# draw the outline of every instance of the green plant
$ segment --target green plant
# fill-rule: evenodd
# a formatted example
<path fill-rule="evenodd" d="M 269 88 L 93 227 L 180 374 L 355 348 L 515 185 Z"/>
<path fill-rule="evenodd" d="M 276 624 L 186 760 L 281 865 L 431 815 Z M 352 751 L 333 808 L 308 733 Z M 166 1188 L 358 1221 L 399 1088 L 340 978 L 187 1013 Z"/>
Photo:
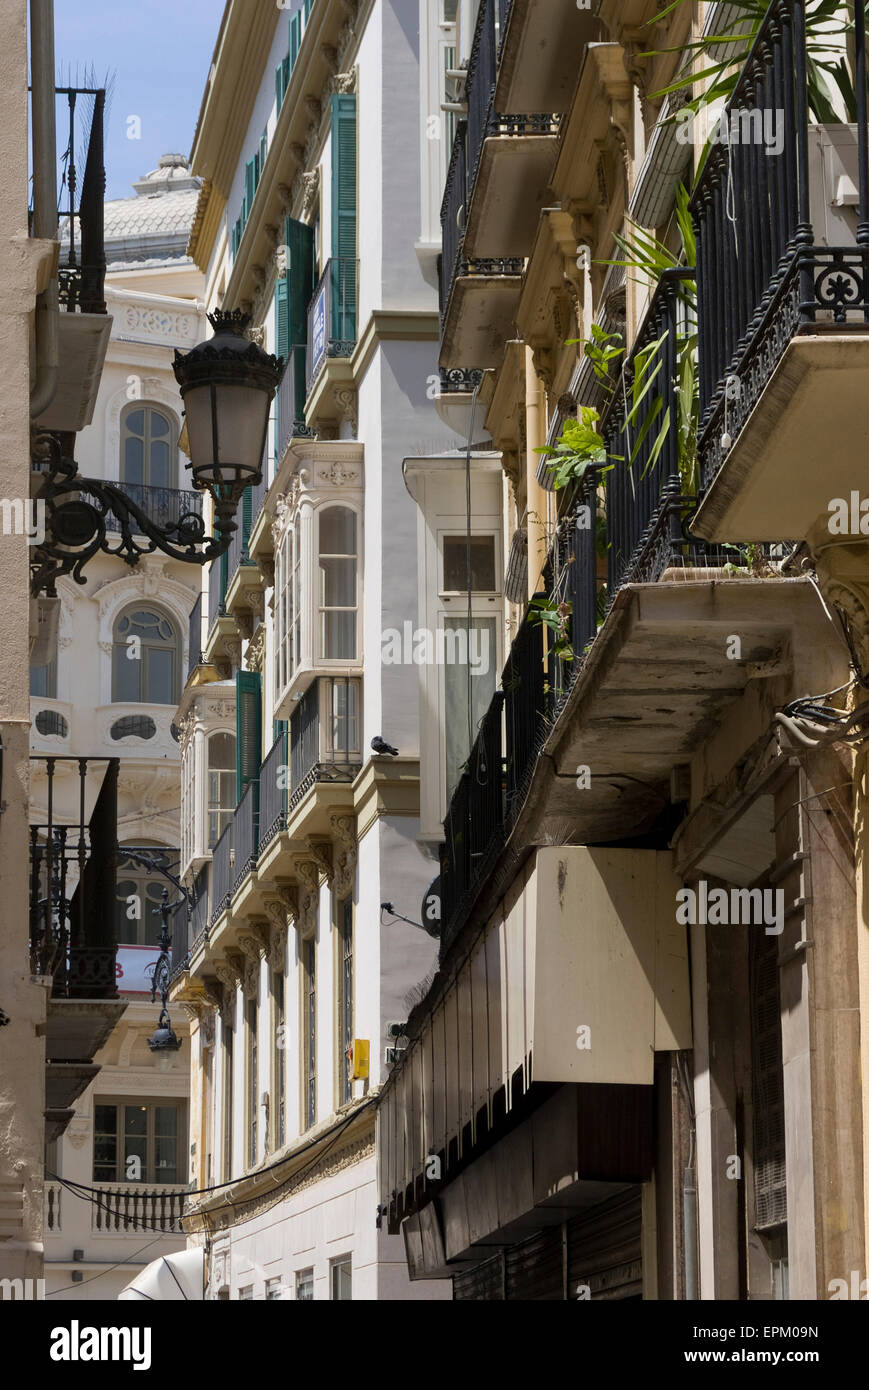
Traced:
<path fill-rule="evenodd" d="M 844 22 L 840 0 L 808 0 L 806 7 L 806 41 L 808 102 L 811 116 L 822 124 L 837 124 L 842 121 L 835 104 L 837 98 L 849 121 L 856 121 L 856 102 L 851 74 L 843 49 L 853 30 L 853 21 Z M 651 57 L 674 52 L 688 56 L 698 68 L 692 72 L 684 71 L 668 86 L 652 94 L 654 100 L 697 83 L 709 83 L 700 94 L 687 103 L 687 108 L 697 111 L 701 105 L 730 99 L 755 37 L 769 7 L 768 0 L 733 0 L 730 7 L 741 12 L 733 31 L 721 35 L 705 34 L 674 49 L 653 50 L 642 56 Z M 686 0 L 673 0 L 669 7 L 654 16 L 650 23 L 658 23 L 678 8 Z M 718 61 L 723 47 L 737 45 L 735 52 L 725 60 Z"/>
<path fill-rule="evenodd" d="M 554 655 L 565 661 L 573 661 L 573 655 L 568 624 L 572 609 L 571 603 L 540 595 L 531 600 L 529 608 L 529 621 L 533 624 L 542 624 L 548 628 L 554 638 L 549 649 L 549 654 Z"/>
<path fill-rule="evenodd" d="M 606 444 L 596 427 L 600 416 L 593 407 L 581 407 L 579 418 L 568 418 L 564 423 L 561 434 L 556 444 L 539 447 L 535 451 L 548 458 L 546 466 L 553 474 L 553 486 L 557 491 L 572 482 L 581 480 L 590 466 L 606 469 Z"/>
<path fill-rule="evenodd" d="M 610 373 L 610 364 L 620 357 L 624 350 L 622 335 L 617 333 L 608 333 L 597 324 L 592 324 L 590 339 L 569 339 L 565 341 L 565 346 L 582 345 L 584 352 L 584 356 L 590 361 L 594 375 L 604 388 L 606 394 L 612 394 L 615 384 Z"/>

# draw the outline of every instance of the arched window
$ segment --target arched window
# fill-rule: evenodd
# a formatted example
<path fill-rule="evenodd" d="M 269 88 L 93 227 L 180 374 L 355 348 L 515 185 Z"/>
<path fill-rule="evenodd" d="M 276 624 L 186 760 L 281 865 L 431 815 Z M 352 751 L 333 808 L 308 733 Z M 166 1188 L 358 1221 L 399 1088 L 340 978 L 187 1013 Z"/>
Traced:
<path fill-rule="evenodd" d="M 355 660 L 357 655 L 357 518 L 355 512 L 344 506 L 329 506 L 319 511 L 319 630 L 320 658 L 324 660 Z"/>
<path fill-rule="evenodd" d="M 177 425 L 169 413 L 152 406 L 135 402 L 125 410 L 122 420 L 120 474 L 121 481 L 129 485 L 164 488 L 177 488 Z"/>
<path fill-rule="evenodd" d="M 181 648 L 179 634 L 173 621 L 156 608 L 140 606 L 125 609 L 115 621 L 113 633 L 113 667 L 112 702 L 176 705 L 180 697 L 179 682 Z"/>
<path fill-rule="evenodd" d="M 134 846 L 119 845 L 116 889 L 117 907 L 117 942 L 124 945 L 158 945 L 162 923 L 159 910 L 163 887 L 168 887 L 173 899 L 177 898 L 168 880 L 155 870 L 144 868 L 131 862 L 128 855 L 143 847 L 164 867 L 177 872 L 177 851 L 155 846 L 154 842 L 141 840 Z"/>
<path fill-rule="evenodd" d="M 208 741 L 208 849 L 212 850 L 234 814 L 236 807 L 236 739 L 231 733 L 214 733 Z"/>

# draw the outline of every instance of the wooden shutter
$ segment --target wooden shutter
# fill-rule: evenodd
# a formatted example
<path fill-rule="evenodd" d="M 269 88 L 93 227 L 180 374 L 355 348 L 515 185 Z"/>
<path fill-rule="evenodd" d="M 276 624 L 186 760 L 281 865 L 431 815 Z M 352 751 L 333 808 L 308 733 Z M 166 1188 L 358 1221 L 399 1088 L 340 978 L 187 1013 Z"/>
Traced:
<path fill-rule="evenodd" d="M 301 42 L 301 24 L 302 20 L 301 11 L 297 11 L 290 19 L 289 32 L 289 69 L 291 73 L 297 59 Z"/>
<path fill-rule="evenodd" d="M 236 722 L 237 798 L 239 802 L 249 782 L 258 777 L 261 759 L 261 674 L 238 670 L 236 674 Z"/>
<path fill-rule="evenodd" d="M 310 14 L 313 6 L 314 0 L 304 0 L 304 13 L 306 24 Z"/>
<path fill-rule="evenodd" d="M 306 223 L 287 217 L 284 237 L 289 250 L 287 274 L 288 290 L 288 333 L 287 346 L 305 344 L 307 335 L 307 310 L 315 289 L 314 274 L 314 229 Z"/>
<path fill-rule="evenodd" d="M 255 195 L 257 180 L 257 155 L 254 158 L 248 161 L 245 166 L 245 203 L 246 207 L 245 218 L 250 215 Z"/>
<path fill-rule="evenodd" d="M 288 276 L 279 276 L 276 283 L 274 307 L 275 317 L 275 354 L 287 361 L 289 354 L 289 349 Z M 284 396 L 280 390 L 275 400 L 274 421 L 274 448 L 277 466 L 279 461 L 278 456 L 282 447 L 286 440 L 285 422 L 281 417 L 285 408 L 283 404 Z M 285 370 L 292 370 L 292 364 L 288 363 Z"/>
<path fill-rule="evenodd" d="M 331 321 L 326 332 L 331 339 L 348 342 L 356 341 L 357 178 L 356 119 L 356 95 L 335 93 L 332 97 L 332 212 Z"/>
<path fill-rule="evenodd" d="M 261 137 L 258 160 L 258 172 L 260 178 L 264 169 L 268 151 L 268 138 L 267 131 L 264 131 Z"/>

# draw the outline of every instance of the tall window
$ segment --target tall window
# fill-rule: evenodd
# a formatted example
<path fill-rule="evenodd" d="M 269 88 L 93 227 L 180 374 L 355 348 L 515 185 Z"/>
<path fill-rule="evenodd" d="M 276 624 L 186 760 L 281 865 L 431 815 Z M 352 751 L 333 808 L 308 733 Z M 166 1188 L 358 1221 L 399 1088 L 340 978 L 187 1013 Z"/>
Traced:
<path fill-rule="evenodd" d="M 300 581 L 301 577 L 301 543 L 295 531 L 292 527 L 284 536 L 276 556 L 276 663 L 275 667 L 276 693 L 280 694 L 289 683 L 300 662 L 301 627 Z"/>
<path fill-rule="evenodd" d="M 223 1143 L 222 1147 L 223 1181 L 229 1181 L 232 1176 L 233 1118 L 233 1047 L 234 1033 L 232 1028 L 224 1026 L 222 1030 L 223 1038 Z"/>
<path fill-rule="evenodd" d="M 141 868 L 125 860 L 125 848 L 122 844 L 118 851 L 118 868 L 116 892 L 117 904 L 117 940 L 119 944 L 158 945 L 160 936 L 161 922 L 159 908 L 166 881 L 160 874 Z M 168 851 L 159 857 L 163 867 L 171 868 L 178 851 Z M 159 847 L 140 841 L 136 843 L 150 849 L 152 853 L 158 853 Z"/>
<path fill-rule="evenodd" d="M 177 443 L 175 422 L 169 415 L 151 406 L 135 403 L 124 412 L 121 430 L 121 481 L 129 485 L 168 488 L 177 488 Z"/>
<path fill-rule="evenodd" d="M 303 1045 L 303 1128 L 308 1128 L 316 1122 L 316 1031 L 317 1023 L 315 939 L 313 934 L 302 941 L 302 967 L 301 976 L 302 998 L 302 1012 L 304 1024 Z"/>
<path fill-rule="evenodd" d="M 53 699 L 57 698 L 57 668 L 56 657 L 44 666 L 30 666 L 30 696 Z"/>
<path fill-rule="evenodd" d="M 183 1101 L 137 1100 L 133 1101 L 97 1100 L 94 1109 L 94 1149 L 93 1178 L 95 1182 L 121 1182 L 163 1184 L 179 1184 L 185 1180 L 184 1161 Z"/>
<path fill-rule="evenodd" d="M 257 1119 L 258 1115 L 258 1039 L 257 1035 L 258 1019 L 258 994 L 246 1003 L 247 1065 L 247 1157 L 248 1167 L 256 1164 L 258 1153 Z"/>
<path fill-rule="evenodd" d="M 474 596 L 497 593 L 496 541 L 493 535 L 471 536 L 470 553 L 466 534 L 442 537 L 442 561 L 441 592 L 444 603 L 471 592 L 476 610 L 469 629 L 466 614 L 453 616 L 443 611 L 439 619 L 443 645 L 443 703 L 447 802 L 452 795 L 480 723 L 491 702 L 498 680 L 497 619 L 484 615 L 476 605 L 489 601 Z"/>
<path fill-rule="evenodd" d="M 273 1146 L 276 1150 L 282 1147 L 286 1139 L 285 1106 L 286 1075 L 285 1071 L 286 1031 L 285 1006 L 285 975 L 283 971 L 273 970 L 271 976 L 273 1056 L 272 1075 L 272 1102 Z"/>
<path fill-rule="evenodd" d="M 236 738 L 228 733 L 215 733 L 208 739 L 208 849 L 212 850 L 234 814 L 236 807 Z"/>
<path fill-rule="evenodd" d="M 339 1057 L 339 1105 L 348 1104 L 352 1098 L 351 1063 L 350 1056 L 354 1035 L 353 919 L 353 898 L 348 896 L 338 904 L 338 946 L 340 954 L 339 971 L 338 1008 L 337 1012 Z"/>
<path fill-rule="evenodd" d="M 115 621 L 113 636 L 113 675 L 112 702 L 177 705 L 179 699 L 180 639 L 174 623 L 158 609 L 139 607 L 124 610 Z"/>
<path fill-rule="evenodd" d="M 331 1277 L 331 1298 L 335 1301 L 352 1301 L 352 1263 L 350 1257 L 344 1257 L 337 1260 L 332 1261 L 330 1269 Z"/>
<path fill-rule="evenodd" d="M 320 657 L 325 660 L 355 660 L 357 653 L 357 520 L 355 512 L 345 507 L 336 506 L 323 508 L 319 513 L 319 629 Z"/>

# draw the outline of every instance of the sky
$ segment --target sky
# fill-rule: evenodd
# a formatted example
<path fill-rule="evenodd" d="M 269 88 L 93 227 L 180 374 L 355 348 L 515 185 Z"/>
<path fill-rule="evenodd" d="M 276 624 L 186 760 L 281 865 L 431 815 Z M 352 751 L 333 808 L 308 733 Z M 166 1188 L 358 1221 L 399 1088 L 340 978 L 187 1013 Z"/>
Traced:
<path fill-rule="evenodd" d="M 132 182 L 156 167 L 161 154 L 178 151 L 188 156 L 223 10 L 223 0 L 102 0 L 55 0 L 55 52 L 58 86 L 90 85 L 81 80 L 93 67 L 97 85 L 102 85 L 107 75 L 114 74 L 114 88 L 108 113 L 105 155 L 108 200 L 133 196 Z M 128 138 L 137 132 L 137 124 L 130 117 L 140 118 L 139 138 Z"/>

